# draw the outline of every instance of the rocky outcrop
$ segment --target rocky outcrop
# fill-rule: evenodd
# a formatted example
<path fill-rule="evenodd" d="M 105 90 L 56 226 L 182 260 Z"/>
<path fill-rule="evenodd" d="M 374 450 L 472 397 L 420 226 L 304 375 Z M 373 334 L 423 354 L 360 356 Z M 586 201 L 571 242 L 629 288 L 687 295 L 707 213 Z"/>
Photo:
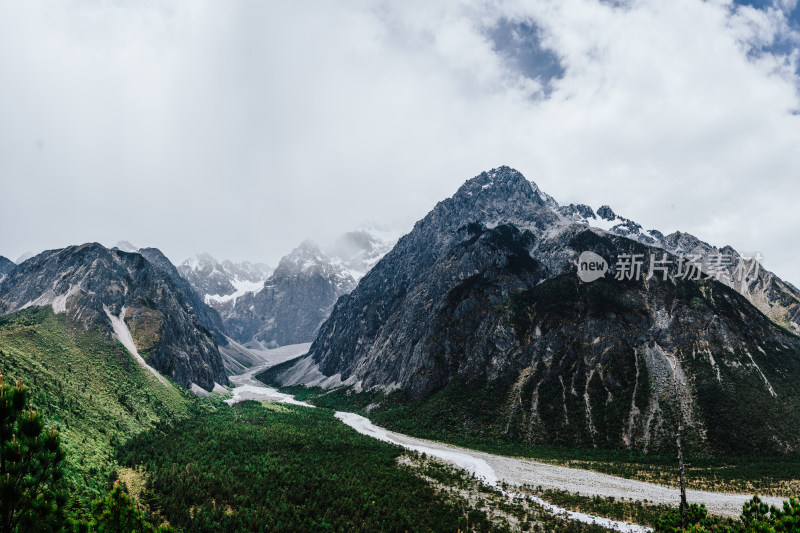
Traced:
<path fill-rule="evenodd" d="M 18 266 L 0 286 L 0 315 L 35 306 L 52 306 L 54 313 L 65 313 L 69 325 L 86 329 L 99 328 L 111 339 L 112 331 L 111 320 L 122 318 L 138 351 L 149 365 L 186 387 L 194 383 L 207 390 L 213 389 L 215 383 L 228 384 L 214 335 L 203 323 L 205 319 L 198 315 L 198 306 L 191 304 L 196 295 L 186 293 L 167 271 L 167 264 L 155 265 L 166 259 L 156 250 L 149 250 L 150 261 L 140 254 L 107 249 L 99 244 L 91 243 L 57 250 L 46 251 Z"/>

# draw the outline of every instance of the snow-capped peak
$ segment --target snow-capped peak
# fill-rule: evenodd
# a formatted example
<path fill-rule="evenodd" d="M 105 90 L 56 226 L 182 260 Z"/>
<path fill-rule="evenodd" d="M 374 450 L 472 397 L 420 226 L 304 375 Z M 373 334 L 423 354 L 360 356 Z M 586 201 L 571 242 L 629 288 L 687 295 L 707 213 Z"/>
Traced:
<path fill-rule="evenodd" d="M 140 248 L 125 240 L 120 240 L 115 244 L 114 248 L 124 252 L 128 252 L 130 253 L 137 252 Z"/>

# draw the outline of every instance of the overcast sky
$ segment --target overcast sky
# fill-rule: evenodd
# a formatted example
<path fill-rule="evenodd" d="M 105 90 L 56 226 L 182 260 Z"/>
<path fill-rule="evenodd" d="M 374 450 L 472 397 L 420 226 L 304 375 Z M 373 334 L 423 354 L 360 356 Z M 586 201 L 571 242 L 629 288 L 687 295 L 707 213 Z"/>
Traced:
<path fill-rule="evenodd" d="M 175 263 L 204 250 L 221 259 L 264 261 L 273 264 L 305 238 L 323 243 L 367 220 L 405 229 L 480 171 L 506 164 L 517 169 L 562 203 L 610 204 L 617 213 L 664 232 L 686 230 L 709 242 L 763 254 L 766 266 L 799 286 L 800 168 L 800 15 L 796 0 L 734 3 L 720 0 L 439 2 L 419 1 L 184 2 L 0 0 L 0 254 L 15 260 L 20 254 L 91 241 L 111 245 L 124 238 L 139 246 L 159 246 Z"/>

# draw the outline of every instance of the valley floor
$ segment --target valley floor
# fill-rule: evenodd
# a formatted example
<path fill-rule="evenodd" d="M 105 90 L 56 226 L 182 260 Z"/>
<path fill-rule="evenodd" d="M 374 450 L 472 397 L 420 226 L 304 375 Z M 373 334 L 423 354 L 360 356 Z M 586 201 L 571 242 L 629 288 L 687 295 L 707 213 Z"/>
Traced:
<path fill-rule="evenodd" d="M 414 450 L 438 457 L 483 478 L 491 484 L 505 483 L 511 486 L 526 486 L 540 487 L 544 490 L 562 490 L 587 496 L 612 497 L 618 499 L 645 501 L 655 504 L 675 505 L 680 499 L 679 490 L 675 488 L 603 474 L 595 472 L 542 463 L 525 459 L 491 454 L 412 437 L 374 426 L 367 418 L 350 413 L 337 413 L 337 417 L 361 433 Z M 738 517 L 745 502 L 751 499 L 752 495 L 687 490 L 687 502 L 704 504 L 710 513 L 723 516 Z M 762 497 L 763 501 L 780 507 L 782 498 Z"/>
<path fill-rule="evenodd" d="M 467 471 L 490 485 L 506 486 L 510 492 L 522 487 L 534 488 L 540 491 L 555 490 L 589 496 L 646 502 L 651 505 L 675 505 L 679 500 L 679 492 L 677 488 L 613 476 L 596 472 L 543 463 L 521 458 L 486 453 L 437 442 L 412 437 L 375 426 L 368 419 L 353 413 L 337 412 L 335 417 L 362 434 L 437 458 Z M 278 362 L 271 361 L 231 379 L 235 386 L 232 399 L 226 400 L 230 404 L 247 399 L 289 403 L 314 407 L 257 381 L 255 375 Z M 703 503 L 711 514 L 738 518 L 744 504 L 753 495 L 691 490 L 686 492 L 689 503 Z M 577 513 L 551 506 L 553 512 L 567 513 L 573 519 L 622 531 L 642 531 L 646 528 Z M 287 360 L 294 356 L 303 355 L 308 345 L 282 347 Z M 764 497 L 767 503 L 780 506 L 782 498 Z"/>

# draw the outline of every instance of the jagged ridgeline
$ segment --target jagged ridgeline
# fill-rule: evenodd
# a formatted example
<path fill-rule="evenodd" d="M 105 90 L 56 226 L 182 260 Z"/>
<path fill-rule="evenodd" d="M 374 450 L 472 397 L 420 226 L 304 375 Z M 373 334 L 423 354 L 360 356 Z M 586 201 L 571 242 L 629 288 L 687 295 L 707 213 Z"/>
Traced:
<path fill-rule="evenodd" d="M 605 207 L 595 212 L 587 206 L 561 206 L 516 171 L 504 166 L 467 181 L 454 196 L 440 203 L 361 280 L 354 292 L 340 298 L 306 357 L 272 371 L 272 380 L 284 385 L 344 386 L 372 402 L 368 409 L 376 420 L 399 429 L 422 431 L 431 436 L 462 435 L 497 440 L 631 449 L 650 453 L 674 448 L 678 416 L 686 426 L 686 439 L 696 453 L 788 453 L 800 448 L 800 340 L 797 336 L 800 291 L 729 248 L 717 249 L 687 234 L 647 231 Z M 717 252 L 728 254 L 723 276 L 682 276 L 675 269 L 684 253 L 707 257 Z M 587 250 L 605 258 L 612 270 L 597 281 L 583 282 L 577 274 L 577 258 Z M 645 262 L 640 279 L 615 280 L 617 260 L 639 253 Z M 672 269 L 646 280 L 651 255 L 668 261 Z M 748 274 L 737 282 L 737 271 Z"/>

